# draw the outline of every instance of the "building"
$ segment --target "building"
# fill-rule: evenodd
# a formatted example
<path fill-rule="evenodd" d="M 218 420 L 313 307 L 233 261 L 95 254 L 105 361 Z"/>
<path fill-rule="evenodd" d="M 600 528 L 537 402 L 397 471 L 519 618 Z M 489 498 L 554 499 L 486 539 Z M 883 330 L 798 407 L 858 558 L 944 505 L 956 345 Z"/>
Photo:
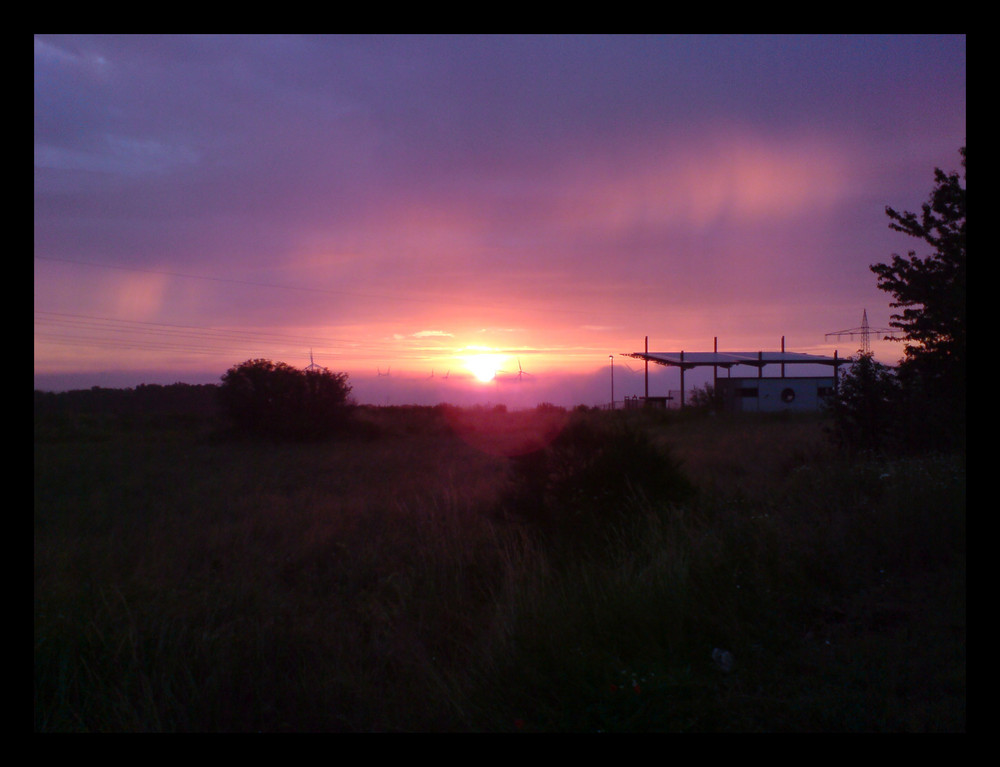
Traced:
<path fill-rule="evenodd" d="M 835 393 L 835 376 L 813 377 L 733 377 L 718 378 L 715 383 L 715 390 L 723 410 L 730 412 L 816 411 L 820 408 L 825 398 Z"/>
<path fill-rule="evenodd" d="M 685 391 L 684 372 L 697 367 L 713 367 L 713 388 L 721 396 L 724 409 L 739 412 L 776 412 L 790 410 L 802 411 L 819 409 L 824 398 L 836 392 L 839 366 L 848 363 L 835 352 L 833 357 L 784 351 L 784 336 L 781 340 L 781 352 L 718 352 L 716 339 L 714 352 L 648 352 L 648 336 L 645 351 L 622 355 L 645 361 L 647 369 L 645 397 L 648 401 L 656 400 L 648 392 L 648 363 L 680 368 L 680 406 L 684 407 Z M 815 376 L 786 376 L 788 367 L 801 365 L 832 367 L 832 375 Z M 732 377 L 732 369 L 739 366 L 756 368 L 756 375 Z M 764 369 L 778 370 L 778 375 L 765 376 Z M 726 372 L 726 377 L 719 377 L 719 369 Z"/>

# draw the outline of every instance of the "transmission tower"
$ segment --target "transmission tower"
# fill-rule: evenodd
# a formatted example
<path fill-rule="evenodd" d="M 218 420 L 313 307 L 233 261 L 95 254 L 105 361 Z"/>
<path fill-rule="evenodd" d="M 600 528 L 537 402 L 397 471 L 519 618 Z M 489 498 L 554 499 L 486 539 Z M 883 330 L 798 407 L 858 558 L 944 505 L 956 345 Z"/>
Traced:
<path fill-rule="evenodd" d="M 851 338 L 860 336 L 862 340 L 862 347 L 861 351 L 866 354 L 871 353 L 870 340 L 872 334 L 885 334 L 891 337 L 894 332 L 893 330 L 884 328 L 871 328 L 868 321 L 866 308 L 863 312 L 862 326 L 824 334 L 828 340 L 831 336 L 838 338 L 846 336 Z"/>

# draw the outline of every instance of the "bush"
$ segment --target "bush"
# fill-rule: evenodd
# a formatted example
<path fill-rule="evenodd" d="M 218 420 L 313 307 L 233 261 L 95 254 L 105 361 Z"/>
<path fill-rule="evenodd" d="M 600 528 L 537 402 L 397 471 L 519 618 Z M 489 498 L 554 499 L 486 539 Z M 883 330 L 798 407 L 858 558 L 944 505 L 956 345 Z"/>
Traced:
<path fill-rule="evenodd" d="M 838 384 L 836 395 L 829 400 L 828 408 L 832 418 L 831 436 L 838 446 L 850 452 L 872 451 L 880 452 L 893 446 L 897 419 L 899 386 L 891 370 L 874 361 L 872 353 L 859 353 L 852 361 L 850 369 Z"/>
<path fill-rule="evenodd" d="M 513 488 L 505 504 L 507 508 L 535 523 L 545 532 L 564 538 L 580 539 L 602 534 L 627 522 L 631 513 L 650 507 L 644 501 L 659 505 L 679 503 L 692 496 L 694 488 L 676 460 L 652 442 L 647 433 L 622 421 L 603 418 L 603 414 L 577 414 L 553 442 L 544 448 L 512 459 Z"/>
<path fill-rule="evenodd" d="M 347 382 L 347 373 L 333 373 L 328 370 L 299 370 L 281 362 L 275 363 L 265 359 L 253 359 L 233 367 L 223 377 L 219 394 L 223 409 L 234 431 L 241 434 L 279 439 L 304 440 L 325 438 L 342 429 L 347 419 L 351 387 Z"/>
<path fill-rule="evenodd" d="M 693 389 L 690 394 L 689 399 L 689 408 L 695 410 L 702 412 L 721 412 L 723 408 L 723 403 L 721 395 L 712 384 L 706 384 L 702 387 Z"/>

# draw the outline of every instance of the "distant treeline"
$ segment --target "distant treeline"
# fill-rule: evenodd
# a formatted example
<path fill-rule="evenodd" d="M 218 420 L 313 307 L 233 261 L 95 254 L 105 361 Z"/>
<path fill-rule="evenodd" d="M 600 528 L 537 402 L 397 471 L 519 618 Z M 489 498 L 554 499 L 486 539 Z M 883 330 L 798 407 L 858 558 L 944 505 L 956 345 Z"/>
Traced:
<path fill-rule="evenodd" d="M 155 415 L 184 415 L 214 417 L 219 413 L 219 386 L 215 384 L 196 385 L 181 383 L 175 383 L 170 385 L 142 384 L 134 388 L 115 389 L 96 387 L 89 389 L 54 393 L 34 390 L 34 412 L 36 416 L 63 414 L 106 414 L 124 416 Z"/>

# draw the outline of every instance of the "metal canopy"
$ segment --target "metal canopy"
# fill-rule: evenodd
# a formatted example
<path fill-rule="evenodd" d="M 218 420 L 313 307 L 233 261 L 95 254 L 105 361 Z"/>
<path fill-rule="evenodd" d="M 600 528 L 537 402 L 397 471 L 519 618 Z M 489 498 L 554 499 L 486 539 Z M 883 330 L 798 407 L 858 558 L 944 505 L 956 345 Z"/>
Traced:
<path fill-rule="evenodd" d="M 761 368 L 768 364 L 816 364 L 836 367 L 848 361 L 843 358 L 839 358 L 836 354 L 832 357 L 820 355 L 790 352 L 682 352 L 642 352 L 626 353 L 622 355 L 666 366 L 672 366 L 688 369 L 705 366 L 715 366 L 729 369 L 735 365 L 746 365 Z"/>

